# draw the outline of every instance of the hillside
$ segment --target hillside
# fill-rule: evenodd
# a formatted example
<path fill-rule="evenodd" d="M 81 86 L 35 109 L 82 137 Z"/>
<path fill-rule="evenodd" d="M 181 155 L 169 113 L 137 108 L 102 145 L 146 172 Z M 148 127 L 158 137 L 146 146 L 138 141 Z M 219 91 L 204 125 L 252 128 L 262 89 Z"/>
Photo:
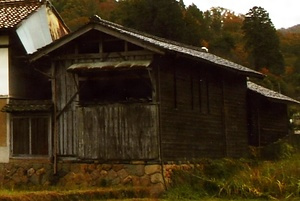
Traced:
<path fill-rule="evenodd" d="M 300 33 L 300 24 L 299 24 L 297 25 L 296 25 L 286 29 L 283 28 L 278 30 L 279 32 L 284 33 Z"/>

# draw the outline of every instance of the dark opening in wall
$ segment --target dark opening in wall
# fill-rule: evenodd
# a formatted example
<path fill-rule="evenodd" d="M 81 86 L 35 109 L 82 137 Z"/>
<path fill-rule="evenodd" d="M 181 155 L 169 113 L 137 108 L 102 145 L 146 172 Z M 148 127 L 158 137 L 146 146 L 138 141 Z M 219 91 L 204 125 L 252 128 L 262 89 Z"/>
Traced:
<path fill-rule="evenodd" d="M 86 75 L 84 79 L 80 78 L 80 91 L 79 96 L 81 104 L 87 103 L 102 102 L 147 102 L 152 101 L 152 90 L 151 83 L 146 71 L 114 71 L 110 72 L 107 72 L 96 75 Z"/>

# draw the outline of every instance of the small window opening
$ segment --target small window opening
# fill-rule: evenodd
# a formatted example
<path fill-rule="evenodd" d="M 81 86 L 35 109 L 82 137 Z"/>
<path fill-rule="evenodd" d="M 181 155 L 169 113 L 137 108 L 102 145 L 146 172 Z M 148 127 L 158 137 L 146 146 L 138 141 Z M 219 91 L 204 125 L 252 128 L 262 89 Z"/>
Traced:
<path fill-rule="evenodd" d="M 121 73 L 114 73 L 104 74 L 97 76 L 88 76 L 86 79 L 79 82 L 80 86 L 80 90 L 79 97 L 82 104 L 86 103 L 105 102 L 148 102 L 152 101 L 152 89 L 150 79 L 146 75 L 148 74 L 143 75 L 138 73 L 131 72 Z"/>

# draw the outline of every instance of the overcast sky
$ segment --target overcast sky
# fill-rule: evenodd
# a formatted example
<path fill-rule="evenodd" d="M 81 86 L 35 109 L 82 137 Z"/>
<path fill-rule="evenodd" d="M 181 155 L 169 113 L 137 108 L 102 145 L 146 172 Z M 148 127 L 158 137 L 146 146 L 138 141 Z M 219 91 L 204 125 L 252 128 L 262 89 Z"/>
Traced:
<path fill-rule="evenodd" d="M 212 7 L 222 7 L 233 11 L 237 14 L 246 14 L 249 10 L 255 6 L 259 6 L 265 9 L 269 14 L 269 16 L 274 25 L 276 29 L 284 28 L 288 28 L 295 25 L 300 24 L 300 0 L 239 0 L 183 0 L 186 6 L 190 5 L 193 3 L 202 11 L 208 10 Z"/>

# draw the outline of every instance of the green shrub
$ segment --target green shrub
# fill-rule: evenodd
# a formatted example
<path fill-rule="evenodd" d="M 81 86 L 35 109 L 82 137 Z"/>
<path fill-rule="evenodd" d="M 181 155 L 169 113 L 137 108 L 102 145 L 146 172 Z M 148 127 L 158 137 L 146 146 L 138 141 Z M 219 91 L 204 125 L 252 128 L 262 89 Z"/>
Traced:
<path fill-rule="evenodd" d="M 295 152 L 295 151 L 294 147 L 285 141 L 284 140 L 280 140 L 276 142 L 266 146 L 261 149 L 261 155 L 262 159 L 273 160 L 283 159 L 290 158 Z"/>

